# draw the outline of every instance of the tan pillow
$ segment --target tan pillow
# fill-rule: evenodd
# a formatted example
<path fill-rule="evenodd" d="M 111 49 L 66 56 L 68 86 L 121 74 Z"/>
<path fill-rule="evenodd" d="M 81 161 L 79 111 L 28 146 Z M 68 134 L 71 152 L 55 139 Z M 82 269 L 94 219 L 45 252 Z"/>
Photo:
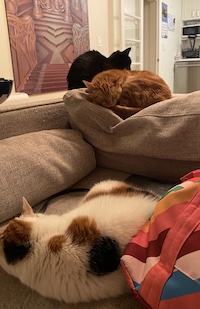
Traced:
<path fill-rule="evenodd" d="M 115 114 L 110 110 L 94 104 L 88 101 L 88 95 L 85 89 L 80 89 L 67 92 L 64 98 L 71 126 L 78 129 L 89 143 L 94 146 L 96 154 L 97 164 L 103 167 L 107 167 L 123 171 L 170 181 L 177 181 L 184 174 L 200 166 L 200 91 L 176 96 L 171 99 L 157 103 L 144 109 L 136 114 L 124 120 Z"/>
<path fill-rule="evenodd" d="M 29 202 L 33 206 L 55 193 L 67 188 L 85 176 L 96 167 L 94 152 L 91 146 L 84 141 L 80 133 L 70 129 L 55 129 L 25 134 L 5 139 L 0 141 L 0 222 L 7 220 L 21 212 L 22 196 L 26 197 Z"/>

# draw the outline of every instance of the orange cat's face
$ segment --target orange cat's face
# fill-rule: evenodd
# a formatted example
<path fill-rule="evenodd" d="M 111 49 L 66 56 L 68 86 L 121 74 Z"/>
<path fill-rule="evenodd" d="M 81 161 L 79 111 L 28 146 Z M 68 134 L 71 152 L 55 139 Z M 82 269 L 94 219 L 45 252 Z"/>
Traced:
<path fill-rule="evenodd" d="M 107 108 L 110 108 L 116 105 L 119 99 L 122 92 L 122 88 L 121 88 L 120 84 L 116 83 L 117 84 L 112 83 L 112 84 L 106 81 L 96 81 L 95 83 L 91 82 L 83 81 L 88 90 L 89 94 L 89 100 L 98 105 L 100 105 Z"/>

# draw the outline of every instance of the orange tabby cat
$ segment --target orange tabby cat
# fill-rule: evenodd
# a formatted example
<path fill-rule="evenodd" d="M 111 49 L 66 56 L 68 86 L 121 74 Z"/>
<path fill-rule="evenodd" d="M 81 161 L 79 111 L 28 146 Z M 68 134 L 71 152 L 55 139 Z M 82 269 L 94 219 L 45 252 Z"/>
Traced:
<path fill-rule="evenodd" d="M 171 98 L 171 92 L 168 86 L 162 78 L 155 74 L 151 72 L 147 71 L 125 70 L 112 69 L 110 70 L 104 71 L 98 74 L 93 78 L 91 82 L 83 81 L 85 85 L 88 89 L 89 95 L 89 100 L 97 104 L 107 108 L 111 109 L 123 118 L 125 118 L 152 104 Z"/>

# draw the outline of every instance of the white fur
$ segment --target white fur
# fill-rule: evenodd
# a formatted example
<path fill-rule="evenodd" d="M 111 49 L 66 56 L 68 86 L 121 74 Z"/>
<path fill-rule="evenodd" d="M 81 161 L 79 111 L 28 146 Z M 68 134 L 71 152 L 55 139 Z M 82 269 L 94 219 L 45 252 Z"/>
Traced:
<path fill-rule="evenodd" d="M 71 302 L 87 301 L 115 296 L 128 292 L 129 290 L 121 268 L 107 275 L 97 276 L 88 271 L 88 247 L 74 244 L 70 236 L 66 232 L 73 219 L 82 216 L 87 216 L 97 222 L 97 227 L 101 234 L 114 238 L 120 245 L 122 254 L 125 247 L 132 236 L 136 234 L 143 224 L 148 220 L 154 209 L 156 203 L 155 199 L 148 196 L 140 195 L 131 196 L 131 195 L 101 195 L 84 201 L 79 207 L 68 213 L 60 216 L 54 215 L 31 215 L 29 211 L 17 220 L 23 220 L 31 223 L 31 241 L 34 249 L 23 260 L 11 265 L 7 265 L 2 248 L 2 242 L 0 238 L 0 265 L 9 273 L 19 278 L 22 282 L 43 295 L 70 303 Z M 66 240 L 61 251 L 59 254 L 51 251 L 48 247 L 48 242 L 54 235 L 66 235 Z M 108 191 L 114 187 L 123 185 L 123 182 L 113 181 L 104 181 L 94 186 L 88 194 L 89 195 L 95 192 Z"/>

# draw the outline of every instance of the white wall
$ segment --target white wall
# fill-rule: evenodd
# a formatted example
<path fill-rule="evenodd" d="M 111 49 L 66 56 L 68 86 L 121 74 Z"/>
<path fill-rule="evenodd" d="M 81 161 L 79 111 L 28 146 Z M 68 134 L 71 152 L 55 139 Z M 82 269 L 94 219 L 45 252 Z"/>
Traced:
<path fill-rule="evenodd" d="M 109 34 L 108 13 L 108 1 L 110 0 L 88 0 L 88 13 L 89 21 L 90 43 L 90 49 L 94 49 L 99 51 L 101 53 L 106 56 L 109 56 Z M 100 46 L 97 45 L 102 45 Z"/>
<path fill-rule="evenodd" d="M 160 0 L 160 14 L 159 41 L 159 56 L 158 73 L 166 82 L 169 86 L 172 91 L 173 91 L 174 72 L 174 56 L 179 52 L 181 52 L 181 0 L 166 0 L 162 1 Z M 161 10 L 162 8 L 162 2 L 168 4 L 168 13 L 172 14 L 174 15 L 176 19 L 175 30 L 174 32 L 170 31 L 168 31 L 168 38 L 162 38 L 161 35 L 161 30 L 162 14 Z"/>
<path fill-rule="evenodd" d="M 9 41 L 7 25 L 4 1 L 0 1 L 0 27 L 1 31 L 0 48 L 1 52 L 0 63 L 0 77 L 3 77 L 7 79 L 13 79 L 13 75 L 11 58 L 10 51 Z"/>

